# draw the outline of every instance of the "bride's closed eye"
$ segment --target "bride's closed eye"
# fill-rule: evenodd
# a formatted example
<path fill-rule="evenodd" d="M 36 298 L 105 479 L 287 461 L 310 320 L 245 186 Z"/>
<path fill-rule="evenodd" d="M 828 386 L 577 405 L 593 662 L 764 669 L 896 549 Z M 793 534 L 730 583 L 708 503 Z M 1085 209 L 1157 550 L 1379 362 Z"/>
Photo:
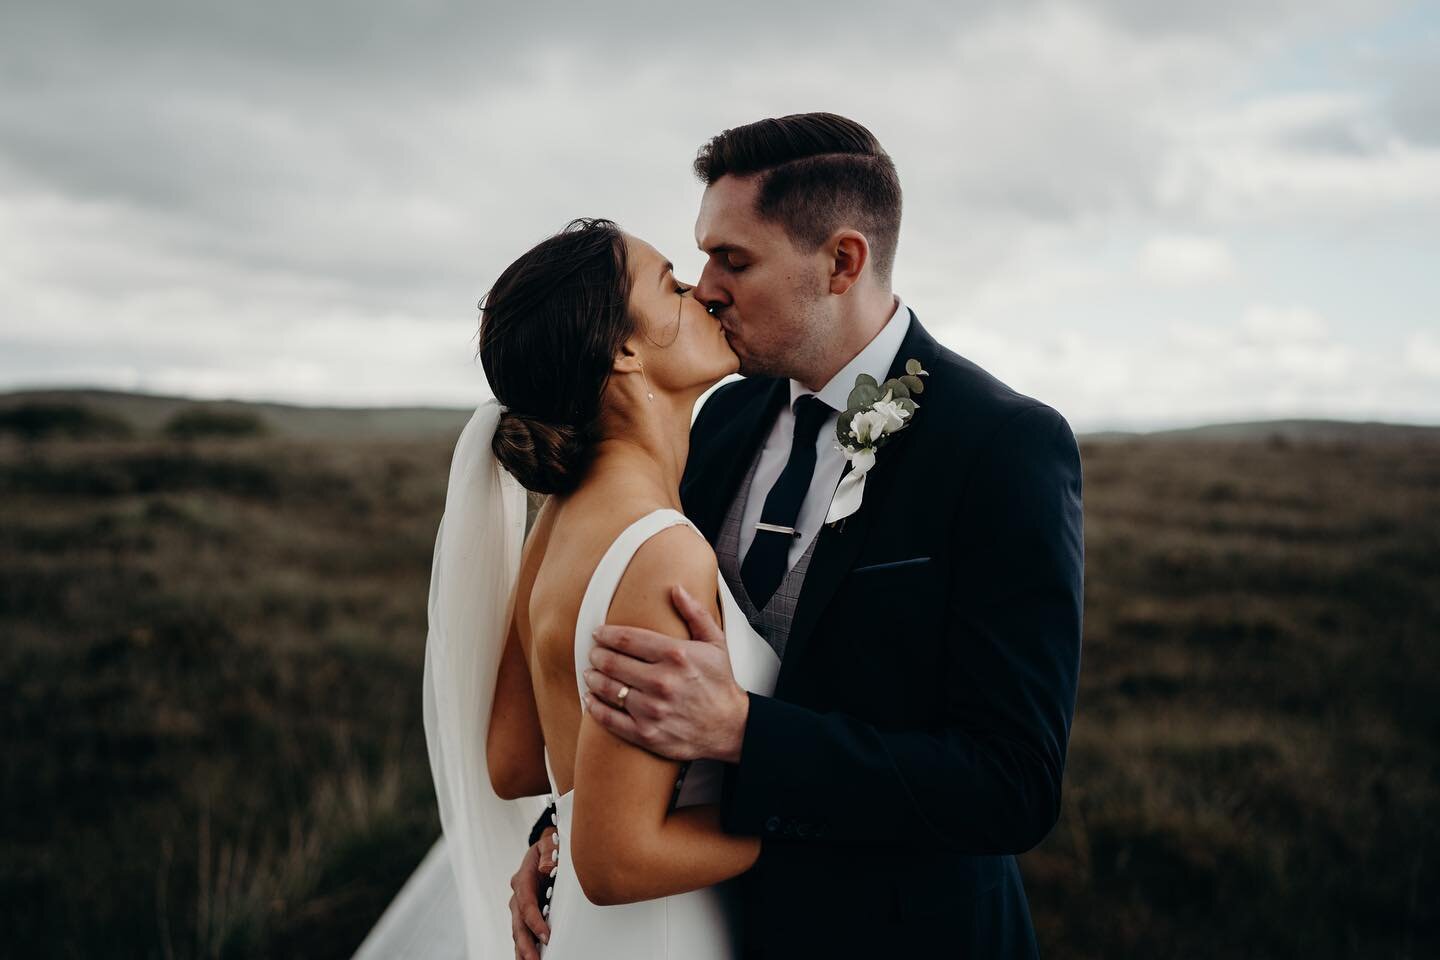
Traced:
<path fill-rule="evenodd" d="M 695 288 L 692 286 L 686 286 L 677 282 L 675 287 L 675 291 L 678 295 L 683 296 L 691 292 Z"/>

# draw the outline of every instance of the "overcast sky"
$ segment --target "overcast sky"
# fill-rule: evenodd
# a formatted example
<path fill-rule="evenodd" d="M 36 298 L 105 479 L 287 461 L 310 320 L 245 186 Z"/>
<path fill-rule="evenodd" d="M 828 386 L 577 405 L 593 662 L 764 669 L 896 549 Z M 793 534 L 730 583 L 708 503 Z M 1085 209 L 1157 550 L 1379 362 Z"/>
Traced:
<path fill-rule="evenodd" d="M 348 405 L 473 404 L 489 394 L 475 356 L 476 302 L 508 261 L 576 215 L 607 216 L 658 246 L 690 280 L 702 264 L 691 233 L 701 189 L 689 170 L 697 145 L 725 127 L 807 109 L 841 112 L 869 125 L 896 160 L 906 197 L 894 287 L 942 342 L 1063 412 L 1079 430 L 1305 415 L 1440 423 L 1440 3 L 1324 0 L 877 2 L 687 4 L 621 0 L 608 4 L 259 0 L 231 2 L 0 0 L 0 389 L 56 384 Z"/>

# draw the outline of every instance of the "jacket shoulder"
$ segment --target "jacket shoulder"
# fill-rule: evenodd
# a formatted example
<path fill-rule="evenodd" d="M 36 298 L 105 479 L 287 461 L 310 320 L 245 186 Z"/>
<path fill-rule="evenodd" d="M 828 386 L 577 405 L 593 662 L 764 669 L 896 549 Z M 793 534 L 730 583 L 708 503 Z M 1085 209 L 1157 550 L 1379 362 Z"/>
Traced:
<path fill-rule="evenodd" d="M 723 382 L 703 398 L 692 423 L 692 436 L 704 436 L 721 424 L 725 423 L 738 411 L 758 395 L 767 391 L 774 381 L 769 378 L 750 377 Z"/>
<path fill-rule="evenodd" d="M 1051 405 L 1015 389 L 976 363 L 954 351 L 937 344 L 921 404 L 927 397 L 947 414 L 940 418 L 953 432 L 956 440 L 967 439 L 972 443 L 982 442 L 995 431 L 1007 426 L 1035 425 L 1047 429 L 1062 429 L 1070 433 L 1070 427 L 1063 415 Z"/>

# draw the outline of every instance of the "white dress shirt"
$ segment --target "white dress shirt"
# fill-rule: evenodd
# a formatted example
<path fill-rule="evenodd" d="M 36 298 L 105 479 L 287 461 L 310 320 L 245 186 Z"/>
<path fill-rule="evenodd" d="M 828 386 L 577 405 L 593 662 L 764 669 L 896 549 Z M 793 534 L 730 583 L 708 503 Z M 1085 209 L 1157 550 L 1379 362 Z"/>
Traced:
<path fill-rule="evenodd" d="M 887 323 L 870 342 L 814 395 L 833 409 L 820 428 L 816 443 L 817 460 L 810 486 L 801 505 L 795 527 L 798 534 L 789 547 L 787 570 L 795 565 L 819 531 L 843 472 L 846 461 L 836 438 L 836 423 L 859 374 L 867 373 L 883 384 L 911 323 L 911 313 L 896 295 L 895 306 Z M 753 541 L 765 500 L 789 459 L 795 424 L 794 403 L 801 396 L 812 392 L 794 379 L 789 382 L 790 402 L 779 413 L 764 443 L 742 514 L 739 536 L 739 556 L 742 562 Z"/>

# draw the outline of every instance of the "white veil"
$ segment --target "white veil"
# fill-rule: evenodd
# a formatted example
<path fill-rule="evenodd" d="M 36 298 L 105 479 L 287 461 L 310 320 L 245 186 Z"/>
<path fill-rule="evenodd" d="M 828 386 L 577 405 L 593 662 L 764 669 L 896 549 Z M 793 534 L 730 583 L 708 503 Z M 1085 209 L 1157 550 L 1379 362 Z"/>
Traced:
<path fill-rule="evenodd" d="M 545 805 L 544 798 L 503 801 L 492 790 L 486 758 L 487 733 L 499 664 L 507 633 L 526 522 L 526 492 L 492 455 L 492 439 L 501 410 L 494 400 L 481 404 L 461 433 L 452 458 L 444 512 L 436 538 L 429 598 L 423 698 L 424 726 L 443 834 L 354 955 L 357 959 L 406 957 L 483 959 L 513 957 L 508 906 L 510 879 L 525 852 L 529 830 Z"/>

